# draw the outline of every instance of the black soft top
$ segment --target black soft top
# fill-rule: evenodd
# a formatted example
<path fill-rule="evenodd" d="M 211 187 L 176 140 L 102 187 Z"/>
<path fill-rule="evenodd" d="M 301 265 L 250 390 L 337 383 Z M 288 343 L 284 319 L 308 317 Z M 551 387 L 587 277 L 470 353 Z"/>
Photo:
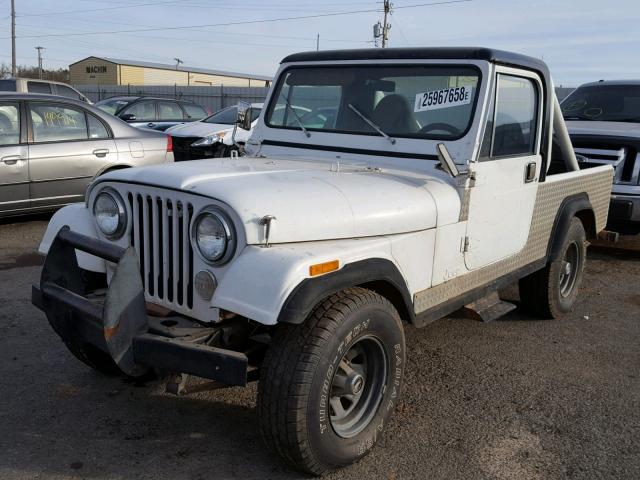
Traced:
<path fill-rule="evenodd" d="M 431 47 L 427 48 L 377 48 L 315 51 L 295 53 L 284 58 L 281 63 L 324 61 L 375 60 L 421 60 L 425 59 L 442 60 L 482 60 L 502 65 L 524 68 L 538 72 L 544 77 L 545 83 L 550 84 L 549 71 L 547 66 L 542 60 L 525 55 L 501 50 L 478 47 Z"/>

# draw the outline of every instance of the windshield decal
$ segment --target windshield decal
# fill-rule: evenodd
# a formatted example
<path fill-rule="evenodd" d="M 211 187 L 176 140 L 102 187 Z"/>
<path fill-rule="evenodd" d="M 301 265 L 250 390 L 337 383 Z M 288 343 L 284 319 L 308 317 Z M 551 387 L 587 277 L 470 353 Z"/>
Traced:
<path fill-rule="evenodd" d="M 421 93 L 416 94 L 414 108 L 414 112 L 419 112 L 440 109 L 469 104 L 473 97 L 473 89 L 470 87 L 461 86 L 463 87 L 448 88 Z"/>

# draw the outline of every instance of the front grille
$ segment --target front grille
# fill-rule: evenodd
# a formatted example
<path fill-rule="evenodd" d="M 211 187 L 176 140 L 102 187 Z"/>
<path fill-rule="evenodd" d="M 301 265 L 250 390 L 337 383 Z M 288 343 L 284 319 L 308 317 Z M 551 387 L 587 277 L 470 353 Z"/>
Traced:
<path fill-rule="evenodd" d="M 633 139 L 599 136 L 572 135 L 571 139 L 581 168 L 587 168 L 602 165 L 611 165 L 614 169 L 614 183 L 623 184 L 638 185 L 640 178 L 640 159 L 638 159 L 638 151 L 640 143 L 637 139 Z"/>
<path fill-rule="evenodd" d="M 137 252 L 140 264 L 140 269 L 146 296 L 150 300 L 170 308 L 191 309 L 193 305 L 193 290 L 192 286 L 193 268 L 193 251 L 190 240 L 189 227 L 194 210 L 192 203 L 172 198 L 163 191 L 163 195 L 130 192 L 127 196 L 132 217 L 131 244 Z"/>
<path fill-rule="evenodd" d="M 214 147 L 192 147 L 191 144 L 200 139 L 202 137 L 181 137 L 173 136 L 172 138 L 173 146 L 174 160 L 175 162 L 214 157 Z"/>

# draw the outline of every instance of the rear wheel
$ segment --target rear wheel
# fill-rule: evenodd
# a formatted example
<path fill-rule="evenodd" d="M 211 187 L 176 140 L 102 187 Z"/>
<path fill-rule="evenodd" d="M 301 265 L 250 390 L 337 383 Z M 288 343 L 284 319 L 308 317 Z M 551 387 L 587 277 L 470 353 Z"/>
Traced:
<path fill-rule="evenodd" d="M 559 257 L 544 268 L 520 280 L 519 285 L 520 296 L 522 304 L 525 308 L 535 314 L 544 318 L 559 318 L 571 310 L 576 300 L 582 280 L 586 258 L 586 237 L 584 228 L 581 221 L 574 216 L 565 235 Z"/>
<path fill-rule="evenodd" d="M 319 305 L 302 325 L 280 324 L 264 361 L 258 391 L 258 405 L 261 430 L 267 446 L 276 452 L 291 466 L 304 472 L 318 475 L 330 469 L 348 465 L 366 455 L 379 439 L 399 398 L 405 359 L 404 333 L 398 313 L 387 299 L 371 291 L 360 288 L 351 288 L 330 297 Z"/>

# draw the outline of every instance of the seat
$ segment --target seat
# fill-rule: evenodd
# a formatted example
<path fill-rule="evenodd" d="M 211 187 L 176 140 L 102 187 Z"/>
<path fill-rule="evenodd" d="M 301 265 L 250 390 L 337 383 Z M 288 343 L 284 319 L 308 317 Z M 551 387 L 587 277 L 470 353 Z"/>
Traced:
<path fill-rule="evenodd" d="M 381 99 L 375 107 L 372 114 L 372 120 L 377 125 L 386 133 L 403 134 L 417 132 L 417 124 L 410 106 L 406 98 L 398 94 L 390 94 Z"/>

